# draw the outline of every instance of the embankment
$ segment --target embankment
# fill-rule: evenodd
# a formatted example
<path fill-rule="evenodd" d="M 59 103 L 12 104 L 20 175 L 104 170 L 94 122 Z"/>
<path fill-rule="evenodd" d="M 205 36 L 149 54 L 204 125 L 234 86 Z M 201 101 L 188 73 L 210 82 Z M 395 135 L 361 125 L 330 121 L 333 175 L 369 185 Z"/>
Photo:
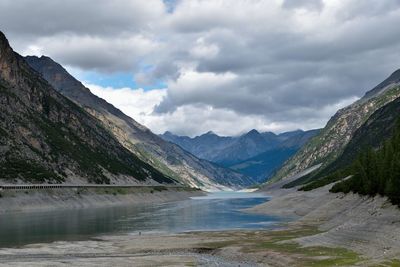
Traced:
<path fill-rule="evenodd" d="M 152 188 L 73 188 L 29 190 L 5 190 L 0 193 L 0 213 L 11 212 L 24 212 L 66 209 L 89 208 L 117 206 L 124 205 L 130 205 L 161 202 L 165 202 L 182 200 L 190 197 L 205 194 L 201 191 L 188 188 L 164 188 L 156 187 Z"/>
<path fill-rule="evenodd" d="M 396 206 L 392 205 L 387 199 L 379 196 L 373 198 L 354 194 L 335 194 L 328 192 L 332 185 L 329 185 L 322 188 L 306 192 L 302 191 L 280 189 L 264 190 L 276 196 L 268 202 L 249 209 L 249 211 L 259 213 L 296 218 L 295 222 L 289 224 L 289 227 L 304 226 L 318 226 L 320 233 L 295 239 L 299 243 L 304 246 L 313 246 L 344 247 L 354 251 L 370 259 L 374 259 L 380 261 L 386 258 L 391 259 L 396 258 L 400 258 L 400 209 Z"/>

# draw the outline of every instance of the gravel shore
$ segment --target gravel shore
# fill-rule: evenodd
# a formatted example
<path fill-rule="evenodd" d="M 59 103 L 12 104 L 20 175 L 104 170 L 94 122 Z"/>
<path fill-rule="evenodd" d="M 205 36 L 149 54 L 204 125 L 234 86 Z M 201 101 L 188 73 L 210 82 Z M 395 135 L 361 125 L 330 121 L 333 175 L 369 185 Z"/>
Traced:
<path fill-rule="evenodd" d="M 332 185 L 327 186 L 307 192 L 290 189 L 267 189 L 263 192 L 278 196 L 268 202 L 251 208 L 247 212 L 252 212 L 280 216 L 290 217 L 296 220 L 288 225 L 288 227 L 313 226 L 317 227 L 320 233 L 313 235 L 301 237 L 293 240 L 304 246 L 344 247 L 356 252 L 372 262 L 379 262 L 388 259 L 400 259 L 400 210 L 397 206 L 393 206 L 387 199 L 379 196 L 374 197 L 362 196 L 355 194 L 335 194 L 328 192 Z"/>

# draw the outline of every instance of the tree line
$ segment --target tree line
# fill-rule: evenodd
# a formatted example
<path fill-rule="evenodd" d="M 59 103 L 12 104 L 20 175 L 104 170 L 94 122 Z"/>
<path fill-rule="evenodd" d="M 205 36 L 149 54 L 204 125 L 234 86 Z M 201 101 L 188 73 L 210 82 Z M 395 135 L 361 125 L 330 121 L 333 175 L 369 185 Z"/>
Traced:
<path fill-rule="evenodd" d="M 367 148 L 364 152 L 360 153 L 351 166 L 348 171 L 353 175 L 351 177 L 334 185 L 330 191 L 335 193 L 340 192 L 348 193 L 350 191 L 364 195 L 369 195 L 374 196 L 378 194 L 389 198 L 392 203 L 400 206 L 400 121 L 398 121 L 394 130 L 393 136 L 384 142 L 383 146 L 379 149 Z"/>

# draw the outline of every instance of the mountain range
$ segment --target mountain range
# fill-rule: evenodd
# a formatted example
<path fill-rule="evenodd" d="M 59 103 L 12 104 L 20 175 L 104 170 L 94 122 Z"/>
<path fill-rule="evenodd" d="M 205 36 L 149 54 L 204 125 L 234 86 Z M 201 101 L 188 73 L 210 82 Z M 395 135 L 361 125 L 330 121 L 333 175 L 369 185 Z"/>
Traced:
<path fill-rule="evenodd" d="M 23 57 L 13 51 L 4 35 L 0 31 L 0 100 L 1 104 L 0 125 L 0 179 L 11 182 L 59 182 L 122 183 L 161 183 L 182 184 L 207 190 L 243 187 L 266 181 L 274 182 L 295 175 L 315 166 L 321 166 L 305 177 L 290 184 L 294 185 L 317 180 L 353 161 L 365 145 L 378 149 L 390 135 L 398 117 L 400 89 L 400 70 L 396 71 L 380 84 L 365 94 L 361 99 L 337 112 L 322 130 L 296 131 L 277 134 L 252 130 L 240 136 L 219 136 L 212 132 L 194 137 L 180 136 L 167 132 L 158 136 L 112 105 L 91 93 L 83 84 L 68 73 L 60 64 L 45 56 L 39 57 L 33 56 Z"/>
<path fill-rule="evenodd" d="M 253 178 L 258 182 L 264 182 L 278 167 L 298 150 L 303 145 L 311 138 L 317 134 L 319 130 L 304 131 L 300 130 L 278 134 L 278 135 L 271 132 L 265 132 L 261 133 L 254 129 L 247 133 L 237 136 L 219 136 L 211 131 L 199 136 L 193 137 L 175 135 L 168 131 L 161 135 L 162 138 L 179 146 L 200 158 L 211 161 L 225 167 L 230 168 Z"/>

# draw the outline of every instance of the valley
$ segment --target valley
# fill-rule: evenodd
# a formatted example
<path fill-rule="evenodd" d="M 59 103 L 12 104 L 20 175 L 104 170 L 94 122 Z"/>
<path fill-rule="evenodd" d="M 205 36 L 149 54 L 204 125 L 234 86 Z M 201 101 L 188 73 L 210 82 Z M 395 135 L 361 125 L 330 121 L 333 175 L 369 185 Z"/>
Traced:
<path fill-rule="evenodd" d="M 105 0 L 59 1 L 40 0 L 8 1 L 0 1 L 0 187 L 0 266 L 140 266 L 187 266 L 244 267 L 269 266 L 320 267 L 327 266 L 400 267 L 400 33 L 400 1 L 378 1 L 250 1 L 170 0 L 136 1 Z"/>

